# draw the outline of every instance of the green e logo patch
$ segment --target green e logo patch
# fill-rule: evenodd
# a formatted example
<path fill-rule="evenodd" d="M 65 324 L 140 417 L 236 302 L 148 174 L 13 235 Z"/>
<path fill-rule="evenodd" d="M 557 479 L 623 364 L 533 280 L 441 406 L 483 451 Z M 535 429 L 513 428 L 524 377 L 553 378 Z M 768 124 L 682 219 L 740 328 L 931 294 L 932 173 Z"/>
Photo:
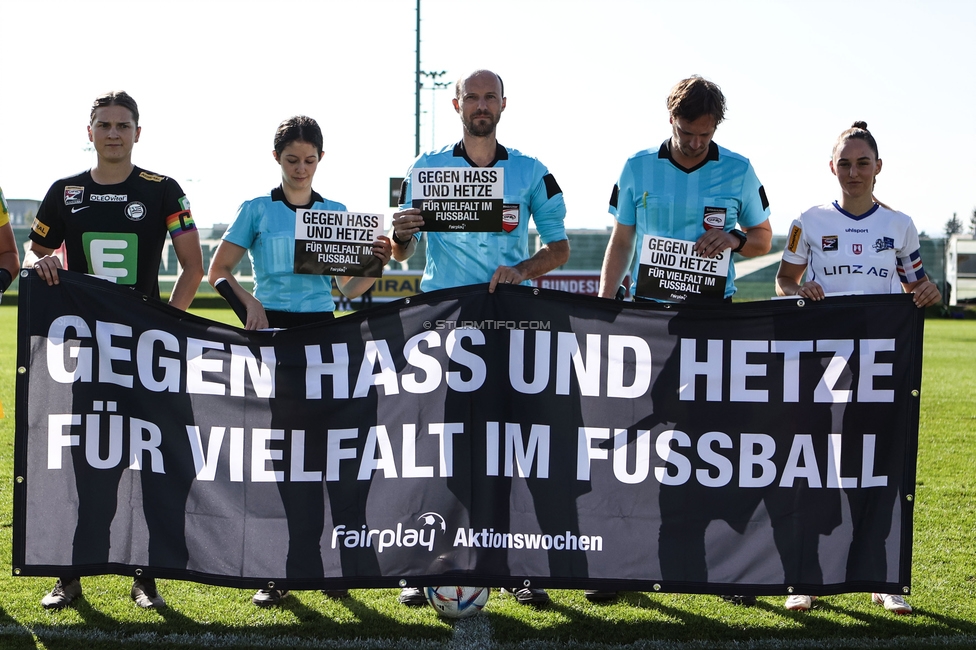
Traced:
<path fill-rule="evenodd" d="M 83 244 L 88 260 L 88 272 L 93 275 L 98 276 L 123 285 L 135 285 L 137 278 L 137 261 L 138 236 L 133 233 L 119 233 L 87 232 L 82 235 Z"/>

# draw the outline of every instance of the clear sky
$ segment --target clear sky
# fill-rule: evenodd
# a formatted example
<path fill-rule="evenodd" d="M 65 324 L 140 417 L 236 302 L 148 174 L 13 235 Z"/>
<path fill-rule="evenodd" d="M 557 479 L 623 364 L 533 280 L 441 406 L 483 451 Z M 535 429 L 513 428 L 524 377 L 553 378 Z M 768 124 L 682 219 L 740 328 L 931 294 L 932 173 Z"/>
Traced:
<path fill-rule="evenodd" d="M 878 140 L 884 165 L 876 191 L 882 201 L 913 216 L 920 231 L 939 236 L 954 211 L 967 226 L 976 203 L 976 2 L 970 0 L 662 1 L 654 0 L 422 0 L 422 69 L 448 72 L 441 80 L 452 80 L 474 68 L 490 68 L 503 75 L 508 104 L 498 129 L 499 142 L 539 158 L 556 177 L 566 196 L 569 228 L 602 228 L 611 225 L 606 203 L 625 160 L 638 150 L 658 146 L 670 134 L 665 99 L 673 83 L 696 72 L 718 83 L 726 94 L 729 112 L 714 141 L 751 159 L 771 201 L 773 232 L 784 234 L 792 218 L 808 207 L 835 199 L 839 189 L 827 166 L 834 139 L 855 120 L 865 120 Z M 156 0 L 100 1 L 0 0 L 0 82 L 0 185 L 8 198 L 42 198 L 51 183 L 93 164 L 85 130 L 92 98 L 106 89 L 127 89 L 139 103 L 143 130 L 133 158 L 137 165 L 176 178 L 188 194 L 199 225 L 232 221 L 239 203 L 276 187 L 281 173 L 271 157 L 274 130 L 282 119 L 295 114 L 310 114 L 324 127 L 326 155 L 315 179 L 316 190 L 356 211 L 385 213 L 389 224 L 388 178 L 403 175 L 414 157 L 415 0 Z M 462 129 L 451 104 L 453 90 L 431 90 L 429 80 L 422 94 L 422 149 L 456 142 Z"/>

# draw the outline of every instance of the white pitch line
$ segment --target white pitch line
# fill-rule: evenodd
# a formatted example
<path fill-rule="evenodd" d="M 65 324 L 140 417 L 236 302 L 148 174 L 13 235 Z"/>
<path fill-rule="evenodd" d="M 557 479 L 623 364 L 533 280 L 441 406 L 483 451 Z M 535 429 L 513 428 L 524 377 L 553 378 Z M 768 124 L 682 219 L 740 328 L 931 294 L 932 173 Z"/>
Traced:
<path fill-rule="evenodd" d="M 492 627 L 488 616 L 479 614 L 466 619 L 462 619 L 455 622 L 452 638 L 446 649 L 450 650 L 469 650 L 475 648 L 479 650 L 494 650 L 495 646 L 492 636 Z"/>
<path fill-rule="evenodd" d="M 289 648 L 300 650 L 465 650 L 471 648 L 497 650 L 778 650 L 787 645 L 793 650 L 901 650 L 976 647 L 976 635 L 920 637 L 798 639 L 793 637 L 721 641 L 709 640 L 681 641 L 659 640 L 642 640 L 627 644 L 586 643 L 569 640 L 546 640 L 532 639 L 510 643 L 500 643 L 492 639 L 490 617 L 482 615 L 456 622 L 452 639 L 447 643 L 430 640 L 369 638 L 349 639 L 313 639 L 296 636 L 272 637 L 256 634 L 170 634 L 140 633 L 131 635 L 95 630 L 41 626 L 0 625 L 0 637 L 34 637 L 42 642 L 63 641 L 85 642 L 94 647 L 107 642 L 125 646 L 141 647 L 158 643 L 205 649 L 247 647 L 276 649 Z"/>
<path fill-rule="evenodd" d="M 139 633 L 130 635 L 97 630 L 40 626 L 28 627 L 8 624 L 0 626 L 0 639 L 7 637 L 33 637 L 45 643 L 60 641 L 84 642 L 95 648 L 106 642 L 124 646 L 142 647 L 163 644 L 208 649 L 249 647 L 275 649 L 316 650 L 443 650 L 446 646 L 442 642 L 430 640 L 369 638 L 345 639 L 318 639 L 295 636 L 273 637 L 249 633 L 237 634 L 189 633 L 171 634 Z"/>

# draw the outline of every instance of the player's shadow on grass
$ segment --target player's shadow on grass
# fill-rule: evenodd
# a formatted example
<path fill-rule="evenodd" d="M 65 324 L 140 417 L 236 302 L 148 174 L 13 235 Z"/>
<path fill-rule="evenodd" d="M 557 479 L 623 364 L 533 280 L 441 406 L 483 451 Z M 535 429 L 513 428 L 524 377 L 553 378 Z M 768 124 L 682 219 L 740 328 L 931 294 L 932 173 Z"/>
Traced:
<path fill-rule="evenodd" d="M 718 638 L 729 640 L 747 637 L 742 632 L 741 626 L 707 614 L 670 606 L 642 592 L 627 592 L 620 595 L 615 603 L 595 605 L 584 610 L 553 600 L 547 608 L 557 612 L 563 617 L 563 624 L 548 629 L 559 638 L 572 636 L 575 641 L 626 644 L 649 638 L 691 639 Z M 665 618 L 653 620 L 625 620 L 618 616 L 607 616 L 609 608 L 622 606 L 658 611 Z M 506 631 L 506 636 L 513 633 L 531 638 L 535 636 L 535 630 L 516 622 L 514 627 Z M 587 636 L 580 635 L 585 629 Z"/>
<path fill-rule="evenodd" d="M 976 622 L 960 619 L 951 618 L 943 615 L 915 608 L 912 616 L 923 616 L 948 628 L 953 631 L 972 635 L 976 634 Z"/>
<path fill-rule="evenodd" d="M 0 607 L 0 646 L 6 650 L 35 650 L 37 646 L 31 630 L 9 615 L 3 607 Z"/>
<path fill-rule="evenodd" d="M 556 597 L 547 608 L 559 614 L 565 623 L 548 629 L 557 638 L 572 636 L 577 641 L 605 642 L 611 638 L 617 643 L 625 644 L 652 637 L 662 637 L 680 640 L 722 639 L 727 641 L 751 638 L 775 639 L 782 637 L 783 629 L 769 627 L 769 615 L 781 616 L 801 626 L 804 634 L 836 638 L 883 636 L 910 636 L 927 637 L 957 633 L 971 636 L 976 630 L 976 623 L 917 611 L 912 617 L 899 617 L 878 607 L 877 612 L 831 604 L 827 599 L 818 600 L 814 610 L 807 612 L 794 612 L 784 609 L 780 597 L 760 599 L 754 607 L 744 608 L 721 602 L 718 596 L 702 595 L 677 595 L 682 599 L 689 599 L 688 603 L 671 604 L 664 600 L 676 595 L 639 592 L 622 592 L 616 602 L 589 605 L 584 610 Z M 504 622 L 495 618 L 498 638 L 535 637 L 537 631 L 516 619 L 505 618 Z M 627 620 L 614 610 L 622 606 L 654 611 L 662 617 L 652 620 Z M 746 620 L 749 615 L 759 617 L 756 626 L 750 626 Z M 690 601 L 696 599 L 715 599 L 713 604 Z M 837 616 L 846 616 L 848 621 L 838 620 Z M 580 630 L 586 630 L 586 636 L 580 636 Z"/>
<path fill-rule="evenodd" d="M 819 611 L 829 611 L 848 616 L 866 625 L 881 626 L 897 634 L 916 635 L 922 630 L 929 628 L 941 628 L 942 633 L 949 631 L 973 635 L 976 631 L 976 623 L 962 619 L 953 618 L 921 609 L 913 604 L 913 611 L 910 615 L 902 616 L 888 612 L 878 605 L 870 605 L 869 611 L 835 605 L 825 598 L 815 600 L 814 609 L 805 614 L 816 616 Z M 869 598 L 869 594 L 861 594 L 865 599 Z"/>

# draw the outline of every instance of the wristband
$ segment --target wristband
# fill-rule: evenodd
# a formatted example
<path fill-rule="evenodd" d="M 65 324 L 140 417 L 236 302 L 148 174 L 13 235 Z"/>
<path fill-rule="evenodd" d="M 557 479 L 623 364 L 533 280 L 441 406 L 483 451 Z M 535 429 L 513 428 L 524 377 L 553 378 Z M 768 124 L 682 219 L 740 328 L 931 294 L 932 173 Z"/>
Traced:
<path fill-rule="evenodd" d="M 4 268 L 0 268 L 0 293 L 4 292 L 9 287 L 13 280 L 12 276 L 8 270 Z"/>
<path fill-rule="evenodd" d="M 401 240 L 397 237 L 396 230 L 394 229 L 391 237 L 393 242 L 399 245 L 404 246 L 408 245 L 410 241 L 411 237 L 409 237 L 405 240 Z"/>
<path fill-rule="evenodd" d="M 732 235 L 739 239 L 739 244 L 736 248 L 732 249 L 732 253 L 736 253 L 740 252 L 747 242 L 747 235 L 745 232 L 735 229 L 729 231 Z"/>

